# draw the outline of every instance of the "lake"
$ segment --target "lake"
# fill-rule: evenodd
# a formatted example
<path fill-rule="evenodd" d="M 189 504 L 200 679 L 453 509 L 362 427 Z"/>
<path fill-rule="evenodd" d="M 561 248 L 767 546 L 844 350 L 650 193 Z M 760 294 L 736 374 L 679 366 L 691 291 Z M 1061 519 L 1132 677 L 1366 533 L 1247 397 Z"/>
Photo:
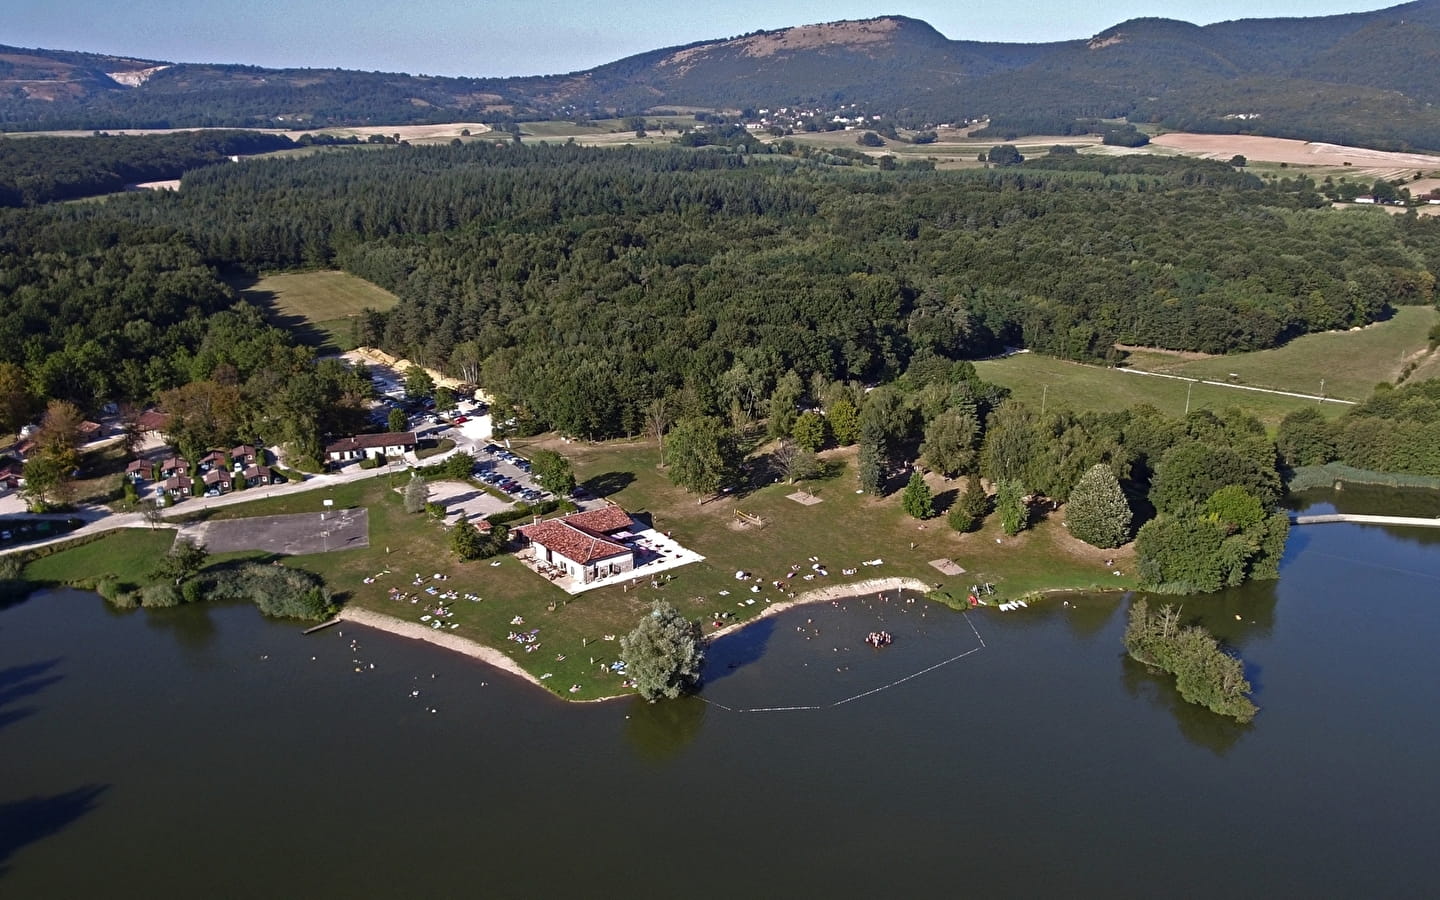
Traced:
<path fill-rule="evenodd" d="M 93 594 L 52 590 L 0 612 L 0 887 L 5 897 L 558 895 L 898 895 L 977 892 L 983 895 L 1422 896 L 1434 892 L 1433 838 L 1440 833 L 1440 665 L 1440 531 L 1325 524 L 1294 529 L 1279 581 L 1182 602 L 1245 657 L 1262 713 L 1243 727 L 1181 702 L 1168 681 L 1127 660 L 1120 646 L 1127 600 L 1119 595 L 1060 598 L 1017 612 L 959 613 L 896 595 L 796 608 L 715 646 L 702 700 L 569 705 L 467 658 L 346 624 L 303 638 L 297 624 L 266 621 L 250 607 L 216 606 L 118 613 Z M 1351 489 L 1307 497 L 1314 510 L 1440 515 L 1437 495 Z M 884 628 L 896 639 L 880 651 L 863 644 L 866 632 Z"/>

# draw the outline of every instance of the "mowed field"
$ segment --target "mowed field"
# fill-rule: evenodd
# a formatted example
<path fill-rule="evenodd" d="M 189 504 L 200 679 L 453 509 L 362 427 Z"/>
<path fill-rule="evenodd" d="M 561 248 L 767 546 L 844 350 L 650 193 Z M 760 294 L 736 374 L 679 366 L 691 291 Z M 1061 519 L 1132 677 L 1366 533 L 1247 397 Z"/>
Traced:
<path fill-rule="evenodd" d="M 1128 373 L 1117 369 L 1076 363 L 1032 353 L 1021 353 L 1004 359 L 979 361 L 974 366 L 982 379 L 1010 388 L 1014 397 L 1034 406 L 1055 409 L 1065 406 L 1077 412 L 1110 411 L 1147 404 L 1168 415 L 1179 416 L 1185 413 L 1188 392 L 1190 410 L 1220 410 L 1237 407 L 1252 414 L 1273 429 L 1286 414 L 1304 406 L 1317 406 L 1324 415 L 1332 418 L 1344 413 L 1344 405 L 1204 384 Z"/>
<path fill-rule="evenodd" d="M 248 300 L 270 309 L 276 324 L 296 332 L 305 343 L 334 352 L 349 351 L 357 346 L 353 329 L 364 310 L 386 311 L 396 305 L 398 297 L 369 282 L 344 272 L 334 271 L 317 271 L 265 275 L 258 279 L 232 284 Z"/>
<path fill-rule="evenodd" d="M 1440 318 L 1440 311 L 1430 307 L 1399 307 L 1392 318 L 1357 331 L 1314 334 L 1300 337 L 1277 349 L 1197 359 L 1177 354 L 1152 351 L 1132 351 L 1126 361 L 1130 367 L 1141 370 L 1208 379 L 1279 390 L 1319 394 L 1323 378 L 1325 395 L 1350 400 L 1365 400 L 1379 381 L 1397 382 L 1407 363 L 1415 363 L 1412 378 L 1434 369 L 1428 344 L 1428 332 Z"/>

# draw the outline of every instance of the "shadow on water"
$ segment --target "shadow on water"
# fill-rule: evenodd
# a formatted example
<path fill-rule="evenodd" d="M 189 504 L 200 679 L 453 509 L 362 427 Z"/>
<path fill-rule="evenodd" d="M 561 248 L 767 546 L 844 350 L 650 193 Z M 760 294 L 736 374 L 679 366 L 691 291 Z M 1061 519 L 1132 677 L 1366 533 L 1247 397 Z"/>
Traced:
<path fill-rule="evenodd" d="M 223 604 L 201 603 L 174 608 L 146 610 L 145 623 L 150 629 L 170 633 L 180 646 L 188 650 L 203 650 L 212 645 L 217 637 L 217 629 L 210 615 L 210 607 Z"/>
<path fill-rule="evenodd" d="M 665 762 L 677 757 L 699 736 L 709 705 L 697 698 L 688 696 L 673 700 L 661 700 L 651 703 L 636 697 L 627 710 L 626 736 L 640 758 L 655 762 Z"/>
<path fill-rule="evenodd" d="M 108 785 L 86 785 L 67 792 L 50 796 L 36 796 L 0 805 L 0 877 L 10 870 L 6 863 L 21 848 L 56 834 L 96 807 L 98 799 L 108 789 Z"/>
<path fill-rule="evenodd" d="M 1243 586 L 1208 595 L 1173 598 L 1170 602 L 1183 603 L 1183 619 L 1188 624 L 1200 624 L 1224 644 L 1234 647 L 1250 639 L 1267 637 L 1273 632 L 1278 601 L 1278 580 L 1251 581 Z M 1158 605 L 1156 599 L 1151 598 L 1152 609 Z"/>
<path fill-rule="evenodd" d="M 758 661 L 764 656 L 768 644 L 776 628 L 776 617 L 766 617 L 755 621 L 736 631 L 717 639 L 707 647 L 705 662 L 702 671 L 702 683 L 713 683 L 722 680 L 742 667 Z"/>
<path fill-rule="evenodd" d="M 1175 686 L 1173 676 L 1152 669 L 1126 655 L 1122 655 L 1122 684 L 1131 697 L 1146 699 L 1154 705 L 1168 709 L 1175 719 L 1181 733 L 1190 743 L 1209 750 L 1217 756 L 1225 756 L 1250 729 L 1252 725 L 1243 725 L 1184 700 Z"/>
<path fill-rule="evenodd" d="M 61 680 L 63 676 L 46 674 L 60 662 L 59 657 L 41 662 L 9 667 L 0 671 L 0 730 L 15 722 L 32 715 L 36 710 L 32 707 L 6 709 L 19 700 L 33 696 L 45 688 Z"/>

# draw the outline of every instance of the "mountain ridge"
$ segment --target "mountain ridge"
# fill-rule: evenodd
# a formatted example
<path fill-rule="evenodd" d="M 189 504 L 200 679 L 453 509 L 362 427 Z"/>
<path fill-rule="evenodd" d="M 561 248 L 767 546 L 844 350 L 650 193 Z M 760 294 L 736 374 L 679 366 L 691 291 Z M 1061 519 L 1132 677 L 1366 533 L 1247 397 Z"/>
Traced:
<path fill-rule="evenodd" d="M 794 106 L 821 111 L 854 104 L 911 126 L 987 118 L 1000 130 L 1064 130 L 1079 119 L 1122 117 L 1206 131 L 1242 130 L 1290 137 L 1340 139 L 1391 149 L 1440 146 L 1440 0 L 1416 0 L 1384 9 L 1317 17 L 1232 20 L 1203 26 L 1158 16 L 1128 19 L 1086 38 L 1034 44 L 953 40 L 918 18 L 888 15 L 775 29 L 651 50 L 571 73 L 501 78 L 461 78 L 316 68 L 267 69 L 254 66 L 174 62 L 107 54 L 0 47 L 0 129 L 383 124 L 469 119 L 498 122 L 553 117 L 632 115 L 669 107 L 721 110 Z"/>

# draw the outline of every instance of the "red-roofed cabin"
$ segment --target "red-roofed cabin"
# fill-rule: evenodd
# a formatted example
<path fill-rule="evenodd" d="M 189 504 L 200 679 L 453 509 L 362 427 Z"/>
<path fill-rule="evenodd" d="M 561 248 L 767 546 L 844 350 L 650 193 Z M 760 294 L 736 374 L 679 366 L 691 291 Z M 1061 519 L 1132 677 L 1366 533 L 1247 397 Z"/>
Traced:
<path fill-rule="evenodd" d="M 631 548 L 609 536 L 633 526 L 633 520 L 621 508 L 613 506 L 522 526 L 516 531 L 533 544 L 536 563 L 559 568 L 577 583 L 585 584 L 612 575 L 633 571 L 635 564 L 635 554 Z"/>
<path fill-rule="evenodd" d="M 155 409 L 149 409 L 141 413 L 137 420 L 137 424 L 142 432 L 159 432 L 165 429 L 170 420 L 170 416 Z"/>
<path fill-rule="evenodd" d="M 137 484 L 147 481 L 154 481 L 155 465 L 152 461 L 144 459 L 137 459 L 128 464 L 126 470 L 126 476 L 133 482 Z"/>
<path fill-rule="evenodd" d="M 190 465 L 188 461 L 182 457 L 175 456 L 166 459 L 159 465 L 160 475 L 163 478 L 168 479 L 177 475 L 188 475 L 190 470 Z"/>

